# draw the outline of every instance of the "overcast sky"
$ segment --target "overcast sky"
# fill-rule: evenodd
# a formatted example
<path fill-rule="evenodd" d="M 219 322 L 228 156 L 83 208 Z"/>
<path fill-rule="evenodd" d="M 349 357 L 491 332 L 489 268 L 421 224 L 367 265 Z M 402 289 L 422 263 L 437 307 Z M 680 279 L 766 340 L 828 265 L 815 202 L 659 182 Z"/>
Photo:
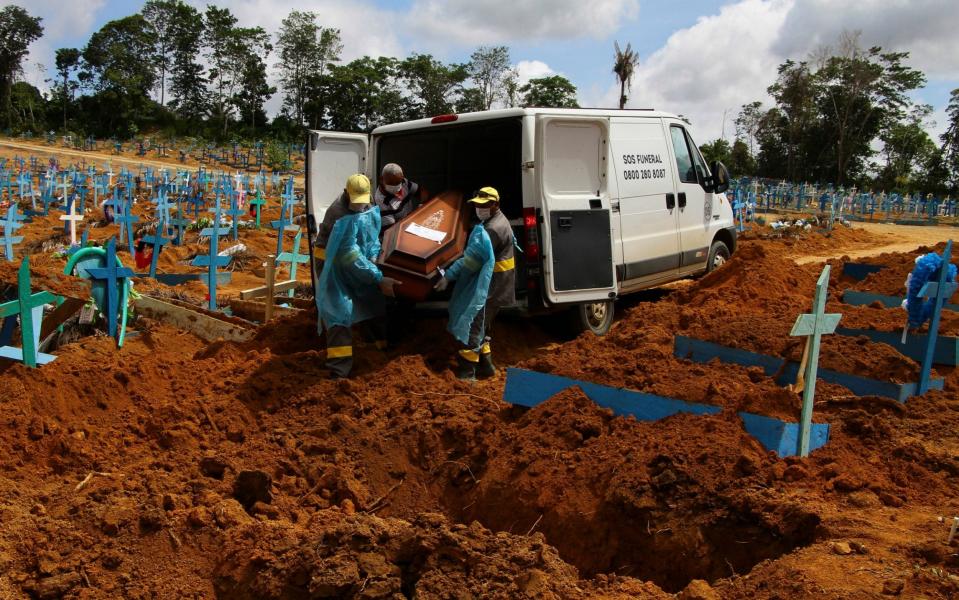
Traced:
<path fill-rule="evenodd" d="M 508 45 L 522 79 L 556 73 L 566 76 L 578 87 L 581 106 L 615 107 L 619 88 L 611 71 L 614 40 L 631 43 L 641 56 L 627 106 L 650 107 L 686 115 L 691 121 L 699 144 L 723 135 L 733 138 L 732 120 L 742 104 L 759 99 L 770 105 L 765 89 L 775 80 L 777 66 L 786 58 L 806 58 L 815 47 L 834 43 L 842 29 L 862 31 L 862 44 L 911 52 L 910 65 L 927 73 L 928 85 L 914 96 L 916 100 L 933 105 L 935 125 L 930 130 L 936 137 L 944 128 L 945 108 L 951 90 L 959 87 L 959 0 L 742 0 L 737 2 L 690 0 L 680 3 L 664 0 L 397 0 L 219 0 L 214 4 L 231 9 L 244 26 L 260 25 L 273 34 L 292 9 L 318 12 L 322 24 L 341 29 L 345 61 L 367 54 L 403 57 L 413 52 L 430 53 L 444 61 L 465 61 L 478 45 Z M 129 0 L 18 0 L 31 14 L 43 17 L 45 36 L 32 46 L 25 79 L 42 88 L 53 71 L 53 51 L 59 47 L 84 46 L 91 33 L 111 19 L 135 13 L 143 3 Z M 273 113 L 281 102 L 279 93 L 267 106 Z M 201 10 L 209 2 L 187 0 Z"/>

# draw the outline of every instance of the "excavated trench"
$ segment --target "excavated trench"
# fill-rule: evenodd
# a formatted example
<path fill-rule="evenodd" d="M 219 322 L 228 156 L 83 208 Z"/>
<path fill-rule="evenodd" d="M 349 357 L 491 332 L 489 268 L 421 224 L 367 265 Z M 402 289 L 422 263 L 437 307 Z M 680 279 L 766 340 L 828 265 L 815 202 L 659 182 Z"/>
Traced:
<path fill-rule="evenodd" d="M 556 547 L 563 559 L 576 567 L 583 577 L 591 578 L 599 574 L 614 574 L 652 581 L 668 592 L 678 593 L 693 579 L 712 581 L 734 575 L 744 575 L 763 560 L 774 559 L 813 542 L 820 519 L 817 515 L 794 506 L 779 507 L 773 514 L 765 514 L 744 506 L 734 507 L 718 499 L 697 499 L 677 504 L 663 502 L 644 508 L 603 501 L 597 502 L 595 512 L 579 510 L 574 506 L 559 504 L 547 507 L 534 496 L 530 498 L 509 481 L 483 481 L 486 472 L 474 472 L 484 489 L 479 495 L 464 493 L 464 480 L 449 482 L 441 500 L 450 519 L 466 524 L 476 520 L 489 529 L 522 535 L 540 531 L 549 544 Z"/>
<path fill-rule="evenodd" d="M 748 445 L 738 421 L 682 415 L 653 424 L 613 417 L 577 392 L 567 392 L 530 411 L 514 408 L 498 415 L 498 427 L 479 434 L 447 431 L 438 436 L 422 433 L 410 463 L 426 468 L 413 475 L 432 496 L 427 502 L 439 507 L 453 521 L 467 525 L 476 521 L 492 531 L 524 536 L 540 532 L 565 561 L 576 567 L 584 578 L 607 573 L 653 581 L 667 592 L 680 592 L 692 579 L 714 580 L 747 573 L 757 564 L 813 543 L 821 517 L 801 506 L 762 493 L 770 461 L 763 450 L 742 454 L 740 448 Z M 689 443 L 700 432 L 707 432 L 707 442 L 722 439 L 722 449 Z M 391 511 L 404 519 L 413 516 Z"/>

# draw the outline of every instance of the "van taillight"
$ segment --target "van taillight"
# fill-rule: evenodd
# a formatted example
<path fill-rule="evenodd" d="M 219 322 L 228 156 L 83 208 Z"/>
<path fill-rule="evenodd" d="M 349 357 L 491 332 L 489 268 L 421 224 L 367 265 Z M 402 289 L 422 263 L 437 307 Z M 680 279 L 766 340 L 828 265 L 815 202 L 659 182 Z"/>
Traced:
<path fill-rule="evenodd" d="M 456 121 L 458 118 L 458 114 L 446 114 L 442 115 L 436 116 L 431 119 L 431 124 L 436 124 L 452 122 Z"/>
<path fill-rule="evenodd" d="M 523 209 L 523 218 L 525 239 L 524 250 L 525 258 L 527 262 L 534 261 L 538 261 L 540 257 L 540 250 L 538 234 L 536 208 L 528 207 Z"/>

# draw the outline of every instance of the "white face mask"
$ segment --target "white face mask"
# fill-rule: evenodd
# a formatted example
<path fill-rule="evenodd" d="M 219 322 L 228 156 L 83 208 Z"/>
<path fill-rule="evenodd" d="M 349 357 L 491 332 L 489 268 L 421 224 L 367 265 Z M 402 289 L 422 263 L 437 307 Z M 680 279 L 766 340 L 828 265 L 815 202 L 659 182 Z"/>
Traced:
<path fill-rule="evenodd" d="M 402 188 L 402 183 L 394 185 L 382 185 L 385 191 L 390 194 L 395 194 L 399 192 Z"/>
<path fill-rule="evenodd" d="M 492 208 L 481 208 L 477 207 L 476 210 L 476 214 L 479 219 L 484 222 L 489 219 L 492 215 Z"/>

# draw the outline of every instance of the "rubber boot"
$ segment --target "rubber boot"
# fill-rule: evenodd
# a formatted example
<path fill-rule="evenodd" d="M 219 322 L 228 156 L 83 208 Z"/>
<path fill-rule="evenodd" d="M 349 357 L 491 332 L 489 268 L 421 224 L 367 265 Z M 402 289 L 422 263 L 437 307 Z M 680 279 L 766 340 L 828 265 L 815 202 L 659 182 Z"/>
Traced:
<path fill-rule="evenodd" d="M 486 379 L 495 375 L 496 371 L 495 365 L 493 364 L 491 352 L 488 352 L 480 354 L 476 370 L 476 375 L 478 379 Z"/>
<path fill-rule="evenodd" d="M 457 379 L 464 380 L 475 380 L 476 378 L 477 363 L 470 361 L 462 356 L 457 356 L 457 365 L 455 372 Z"/>

